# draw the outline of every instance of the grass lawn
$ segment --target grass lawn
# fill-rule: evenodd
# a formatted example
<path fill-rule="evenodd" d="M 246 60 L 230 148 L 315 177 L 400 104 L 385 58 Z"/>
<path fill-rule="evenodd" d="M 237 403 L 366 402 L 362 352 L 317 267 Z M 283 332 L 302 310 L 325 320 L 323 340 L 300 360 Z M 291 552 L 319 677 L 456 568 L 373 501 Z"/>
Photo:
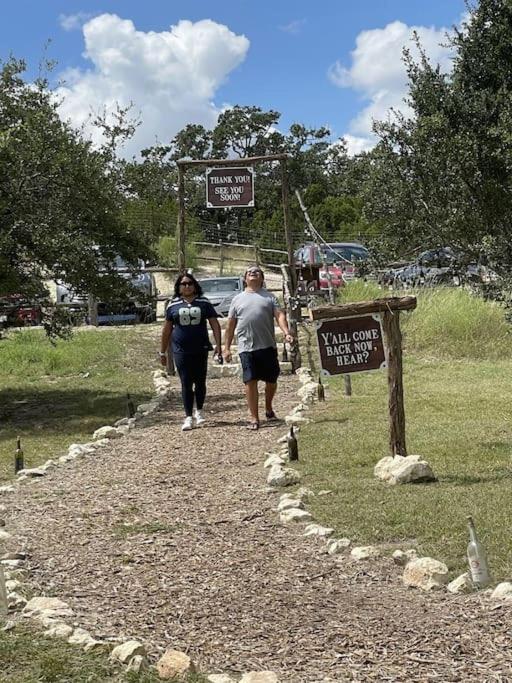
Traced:
<path fill-rule="evenodd" d="M 48 639 L 34 631 L 17 627 L 15 631 L 5 632 L 0 631 L 0 683 L 156 683 L 161 680 L 154 668 L 138 674 L 124 671 L 124 666 L 110 664 L 105 652 L 90 653 L 86 654 L 75 646 L 70 645 L 59 639 Z M 191 674 L 181 681 L 185 683 L 205 683 L 205 677 L 199 674 Z"/>
<path fill-rule="evenodd" d="M 21 437 L 27 467 L 32 467 L 63 454 L 71 443 L 89 441 L 95 429 L 125 416 L 127 408 L 126 393 L 130 393 L 136 405 L 148 399 L 153 393 L 151 371 L 158 367 L 155 353 L 159 347 L 158 340 L 160 324 L 119 328 L 78 329 L 70 341 L 59 341 L 53 347 L 40 330 L 13 332 L 0 341 L 0 482 L 13 477 L 13 458 L 17 435 Z"/>
<path fill-rule="evenodd" d="M 300 468 L 304 475 L 303 484 L 315 490 L 328 489 L 332 494 L 313 498 L 309 505 L 316 521 L 335 528 L 336 537 L 348 536 L 356 544 L 389 544 L 389 548 L 415 546 L 420 553 L 445 561 L 454 574 L 466 570 L 465 552 L 467 543 L 466 516 L 472 513 L 481 538 L 487 550 L 494 580 L 510 578 L 512 563 L 512 509 L 510 505 L 512 486 L 512 426 L 510 419 L 512 361 L 426 359 L 409 355 L 404 364 L 404 386 L 408 453 L 420 453 L 431 465 L 439 481 L 431 484 L 390 486 L 374 478 L 372 469 L 378 460 L 389 453 L 388 393 L 386 371 L 352 375 L 353 397 L 344 397 L 342 376 L 328 378 L 328 401 L 314 407 L 315 421 L 300 431 Z"/>

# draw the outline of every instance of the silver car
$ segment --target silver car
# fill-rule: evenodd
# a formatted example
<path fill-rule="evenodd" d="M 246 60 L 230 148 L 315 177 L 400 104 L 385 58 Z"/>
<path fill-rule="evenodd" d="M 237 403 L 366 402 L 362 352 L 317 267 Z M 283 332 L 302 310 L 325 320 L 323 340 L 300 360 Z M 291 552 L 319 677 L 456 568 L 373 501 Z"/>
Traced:
<path fill-rule="evenodd" d="M 235 296 L 243 291 L 243 278 L 239 276 L 230 276 L 226 277 L 201 278 L 198 281 L 203 291 L 203 295 L 210 300 L 218 314 L 221 316 L 227 316 L 232 301 Z"/>

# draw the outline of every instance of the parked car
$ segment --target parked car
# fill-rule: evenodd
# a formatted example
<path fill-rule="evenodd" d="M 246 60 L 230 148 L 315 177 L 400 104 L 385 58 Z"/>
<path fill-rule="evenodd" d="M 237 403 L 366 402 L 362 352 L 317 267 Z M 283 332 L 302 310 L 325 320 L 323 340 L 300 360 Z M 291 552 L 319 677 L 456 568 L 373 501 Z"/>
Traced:
<path fill-rule="evenodd" d="M 427 250 L 419 254 L 413 262 L 406 265 L 383 272 L 378 279 L 381 284 L 388 285 L 399 288 L 408 288 L 425 286 L 430 287 L 440 285 L 451 286 L 488 284 L 495 281 L 497 277 L 496 273 L 482 264 L 474 262 L 468 263 L 462 254 L 456 252 L 450 247 L 442 247 L 440 248 Z"/>
<path fill-rule="evenodd" d="M 242 292 L 244 287 L 243 278 L 239 276 L 224 277 L 202 278 L 198 280 L 202 288 L 204 296 L 210 300 L 219 315 L 224 316 L 228 314 L 233 297 Z"/>
<path fill-rule="evenodd" d="M 42 310 L 39 303 L 30 301 L 20 294 L 11 294 L 0 298 L 0 329 L 10 326 L 20 327 L 25 326 L 33 326 L 41 324 L 42 316 Z"/>
<path fill-rule="evenodd" d="M 320 245 L 315 243 L 307 243 L 295 252 L 295 261 L 298 268 L 310 267 L 318 269 L 318 282 L 319 288 L 324 290 L 329 288 L 329 275 L 331 280 L 331 286 L 335 288 L 343 286 L 346 281 L 353 279 L 357 276 L 359 263 L 369 258 L 369 252 L 362 244 L 350 242 L 337 242 L 335 243 L 324 243 Z"/>
<path fill-rule="evenodd" d="M 121 257 L 116 257 L 113 265 L 122 277 L 129 280 L 131 284 L 141 295 L 141 301 L 136 298 L 121 302 L 97 302 L 98 325 L 122 323 L 150 323 L 156 321 L 156 305 L 157 289 L 154 274 L 146 272 L 133 272 Z M 88 323 L 87 314 L 87 296 L 75 292 L 65 283 L 57 282 L 57 304 L 67 304 L 70 320 L 84 320 Z M 141 269 L 145 268 L 144 260 L 138 259 L 137 266 Z"/>

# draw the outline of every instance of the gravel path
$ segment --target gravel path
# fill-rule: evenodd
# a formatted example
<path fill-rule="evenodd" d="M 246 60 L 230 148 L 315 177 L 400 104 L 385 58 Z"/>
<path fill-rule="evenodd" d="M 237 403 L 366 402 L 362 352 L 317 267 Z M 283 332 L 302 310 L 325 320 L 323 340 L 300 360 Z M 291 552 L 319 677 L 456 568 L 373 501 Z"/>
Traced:
<path fill-rule="evenodd" d="M 32 579 L 45 594 L 55 595 L 69 602 L 77 614 L 76 622 L 97 636 L 138 637 L 156 657 L 169 645 L 188 652 L 204 672 L 233 672 L 272 669 L 287 683 L 309 683 L 322 680 L 353 681 L 512 681 L 511 612 L 504 608 L 494 609 L 480 596 L 427 595 L 401 587 L 400 573 L 389 559 L 359 564 L 346 557 L 322 554 L 320 542 L 302 537 L 299 529 L 280 526 L 275 509 L 279 494 L 268 492 L 262 467 L 263 455 L 285 431 L 282 424 L 251 433 L 243 428 L 246 417 L 238 379 L 209 380 L 208 427 L 183 434 L 177 388 L 169 404 L 131 433 L 94 456 L 58 468 L 8 502 L 7 527 L 27 546 Z M 288 377 L 281 380 L 277 404 L 282 415 L 296 403 L 297 379 Z"/>

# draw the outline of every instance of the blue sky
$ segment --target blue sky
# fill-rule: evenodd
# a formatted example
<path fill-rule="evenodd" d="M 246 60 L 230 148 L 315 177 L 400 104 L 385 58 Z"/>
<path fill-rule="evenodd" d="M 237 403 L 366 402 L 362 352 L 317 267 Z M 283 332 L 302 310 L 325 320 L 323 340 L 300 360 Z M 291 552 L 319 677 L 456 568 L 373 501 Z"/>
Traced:
<path fill-rule="evenodd" d="M 353 153 L 371 146 L 371 119 L 384 117 L 390 106 L 401 106 L 405 83 L 400 58 L 401 46 L 410 42 L 411 30 L 417 28 L 428 53 L 446 69 L 450 68 L 448 51 L 440 46 L 446 30 L 460 21 L 466 9 L 463 0 L 316 0 L 291 0 L 219 2 L 196 0 L 137 0 L 109 1 L 20 0 L 4 3 L 0 28 L 0 57 L 5 60 L 10 54 L 27 59 L 33 75 L 43 54 L 46 41 L 52 40 L 46 54 L 58 62 L 56 73 L 64 83 L 58 92 L 63 101 L 60 113 L 77 125 L 84 124 L 90 114 L 105 106 L 109 112 L 115 105 L 133 103 L 133 110 L 143 121 L 127 154 L 157 141 L 166 142 L 188 121 L 212 126 L 222 108 L 233 104 L 254 105 L 282 112 L 280 127 L 285 131 L 293 121 L 313 126 L 329 125 L 334 137 L 345 136 Z"/>

